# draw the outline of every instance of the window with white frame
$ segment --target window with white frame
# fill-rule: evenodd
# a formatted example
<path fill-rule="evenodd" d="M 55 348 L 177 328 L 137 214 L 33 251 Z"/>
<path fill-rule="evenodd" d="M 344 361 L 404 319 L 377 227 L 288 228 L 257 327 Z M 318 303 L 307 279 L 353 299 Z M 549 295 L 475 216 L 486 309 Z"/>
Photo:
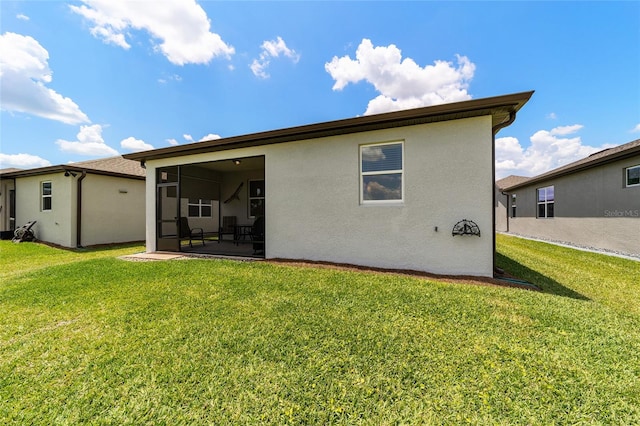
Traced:
<path fill-rule="evenodd" d="M 188 216 L 195 218 L 208 217 L 212 217 L 212 204 L 210 199 L 194 199 L 190 198 L 188 201 Z"/>
<path fill-rule="evenodd" d="M 626 168 L 626 185 L 627 187 L 636 186 L 640 185 L 640 165 L 635 166 Z"/>
<path fill-rule="evenodd" d="M 360 200 L 362 204 L 373 203 L 379 203 L 400 202 L 404 200 L 403 163 L 404 158 L 403 151 L 404 142 L 391 142 L 387 143 L 364 145 L 360 146 L 360 165 L 361 169 L 360 194 Z"/>
<path fill-rule="evenodd" d="M 537 189 L 537 194 L 538 218 L 554 218 L 554 204 L 555 200 L 554 193 L 554 186 L 550 186 L 546 187 Z"/>
<path fill-rule="evenodd" d="M 42 197 L 41 206 L 41 211 L 52 211 L 52 182 L 46 181 L 41 183 L 41 199 Z"/>

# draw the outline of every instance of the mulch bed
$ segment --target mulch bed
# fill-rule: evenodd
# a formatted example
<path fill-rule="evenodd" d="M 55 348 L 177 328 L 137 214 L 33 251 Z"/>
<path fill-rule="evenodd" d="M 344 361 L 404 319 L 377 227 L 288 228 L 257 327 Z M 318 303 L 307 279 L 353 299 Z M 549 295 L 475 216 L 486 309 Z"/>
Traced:
<path fill-rule="evenodd" d="M 300 260 L 277 258 L 272 259 L 265 259 L 264 262 L 289 266 L 312 267 L 350 271 L 369 272 L 407 276 L 452 283 L 459 283 L 475 285 L 509 287 L 537 291 L 542 291 L 533 284 L 524 282 L 522 284 L 510 280 L 520 280 L 506 272 L 493 278 L 489 277 L 470 276 L 460 275 L 446 275 L 434 274 L 421 271 L 398 269 L 390 269 L 361 266 L 357 265 L 336 263 L 321 261 Z"/>

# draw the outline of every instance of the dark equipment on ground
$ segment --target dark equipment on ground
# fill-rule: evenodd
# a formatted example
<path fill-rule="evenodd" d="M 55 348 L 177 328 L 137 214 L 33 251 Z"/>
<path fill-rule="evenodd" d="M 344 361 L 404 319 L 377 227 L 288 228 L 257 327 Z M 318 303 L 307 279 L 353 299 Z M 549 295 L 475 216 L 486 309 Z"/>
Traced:
<path fill-rule="evenodd" d="M 14 232 L 14 236 L 12 242 L 16 243 L 23 242 L 34 241 L 36 240 L 35 231 L 30 229 L 35 225 L 36 221 L 31 221 L 18 228 Z"/>

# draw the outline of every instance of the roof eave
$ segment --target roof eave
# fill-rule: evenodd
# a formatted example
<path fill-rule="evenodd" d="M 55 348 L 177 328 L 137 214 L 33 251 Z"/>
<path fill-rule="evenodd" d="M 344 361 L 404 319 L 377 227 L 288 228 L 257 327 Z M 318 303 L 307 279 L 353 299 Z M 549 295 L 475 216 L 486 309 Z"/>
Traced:
<path fill-rule="evenodd" d="M 508 192 L 535 184 L 557 178 L 599 166 L 626 159 L 640 154 L 640 145 L 631 149 L 627 150 L 589 162 L 580 164 L 573 167 L 565 168 L 556 172 L 550 172 L 531 178 L 524 182 L 504 188 L 503 191 Z"/>
<path fill-rule="evenodd" d="M 0 179 L 7 178 L 14 178 L 35 176 L 58 173 L 69 171 L 70 172 L 77 172 L 81 173 L 84 171 L 89 174 L 93 174 L 131 179 L 140 180 L 146 180 L 145 176 L 134 175 L 130 174 L 115 172 L 79 167 L 71 165 L 57 165 L 55 166 L 50 166 L 34 169 L 29 169 L 6 173 L 0 175 Z"/>
<path fill-rule="evenodd" d="M 352 118 L 243 135 L 196 143 L 122 155 L 125 159 L 144 161 L 248 147 L 303 140 L 412 125 L 421 124 L 487 115 L 492 115 L 492 127 L 507 121 L 512 112 L 517 112 L 530 98 L 534 92 L 530 91 L 507 95 L 439 105 Z"/>

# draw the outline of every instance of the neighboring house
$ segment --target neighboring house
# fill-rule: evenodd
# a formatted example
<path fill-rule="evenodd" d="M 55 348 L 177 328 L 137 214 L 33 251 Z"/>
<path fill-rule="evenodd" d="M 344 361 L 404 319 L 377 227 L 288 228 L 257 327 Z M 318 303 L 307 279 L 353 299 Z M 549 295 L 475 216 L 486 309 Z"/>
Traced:
<path fill-rule="evenodd" d="M 518 110 L 528 101 L 533 92 L 522 93 L 367 116 L 220 139 L 129 154 L 125 158 L 141 161 L 147 169 L 147 251 L 180 250 L 176 217 L 187 216 L 187 210 L 203 207 L 219 224 L 225 216 L 235 217 L 236 225 L 251 225 L 258 216 L 265 220 L 264 257 L 333 262 L 384 268 L 414 270 L 445 274 L 492 276 L 494 268 L 494 138 L 498 130 L 512 123 Z M 453 226 L 464 219 L 474 222 L 481 235 L 452 235 Z M 223 244 L 209 243 L 196 250 L 216 249 Z"/>
<path fill-rule="evenodd" d="M 502 207 L 496 215 L 497 230 L 530 237 L 613 251 L 634 256 L 640 256 L 640 139 L 595 153 L 583 159 L 534 177 L 516 181 L 509 177 L 497 182 L 497 186 L 501 188 Z"/>
<path fill-rule="evenodd" d="M 138 241 L 143 241 L 145 237 L 145 170 L 137 162 L 118 157 L 109 158 L 24 170 L 1 170 L 0 175 L 0 191 L 1 229 L 3 238 L 11 238 L 14 229 L 31 221 L 38 221 L 33 228 L 38 240 L 66 247 L 78 247 L 102 244 Z"/>

